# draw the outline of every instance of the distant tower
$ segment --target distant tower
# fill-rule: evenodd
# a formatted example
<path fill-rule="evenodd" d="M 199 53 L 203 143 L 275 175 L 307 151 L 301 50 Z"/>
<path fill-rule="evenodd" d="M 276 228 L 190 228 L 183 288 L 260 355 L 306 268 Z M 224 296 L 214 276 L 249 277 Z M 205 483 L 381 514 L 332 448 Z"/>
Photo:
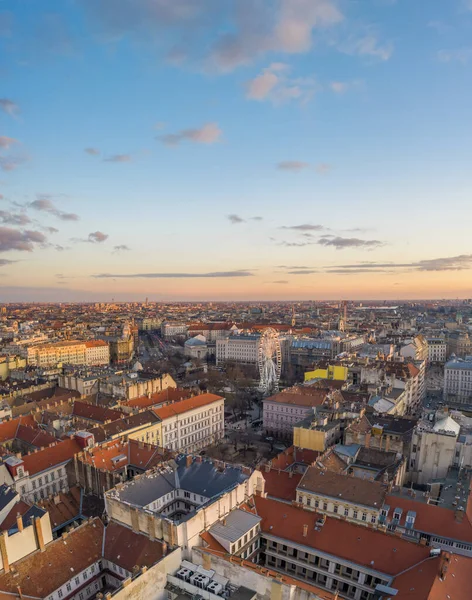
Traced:
<path fill-rule="evenodd" d="M 131 330 L 129 322 L 128 324 L 127 322 L 123 328 L 122 335 L 122 339 L 129 339 L 131 335 Z"/>
<path fill-rule="evenodd" d="M 347 328 L 347 303 L 348 302 L 344 301 L 340 303 L 339 318 L 339 324 L 338 328 L 340 332 L 345 332 Z"/>
<path fill-rule="evenodd" d="M 296 322 L 295 313 L 294 305 L 292 305 L 292 309 L 291 324 L 292 327 L 295 327 Z"/>
<path fill-rule="evenodd" d="M 459 312 L 457 312 L 456 317 L 456 322 L 460 325 L 462 325 L 463 321 L 463 317 L 461 313 Z"/>
<path fill-rule="evenodd" d="M 147 307 L 149 300 L 148 302 L 148 297 L 146 297 L 145 304 Z"/>

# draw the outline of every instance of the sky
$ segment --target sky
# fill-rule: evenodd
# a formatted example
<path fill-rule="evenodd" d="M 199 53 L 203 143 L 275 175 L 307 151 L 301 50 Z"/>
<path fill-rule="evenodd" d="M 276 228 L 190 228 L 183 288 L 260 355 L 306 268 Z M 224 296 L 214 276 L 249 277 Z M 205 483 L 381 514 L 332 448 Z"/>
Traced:
<path fill-rule="evenodd" d="M 396 299 L 472 297 L 472 0 L 142 0 L 0 0 L 0 301 L 213 300 Z"/>

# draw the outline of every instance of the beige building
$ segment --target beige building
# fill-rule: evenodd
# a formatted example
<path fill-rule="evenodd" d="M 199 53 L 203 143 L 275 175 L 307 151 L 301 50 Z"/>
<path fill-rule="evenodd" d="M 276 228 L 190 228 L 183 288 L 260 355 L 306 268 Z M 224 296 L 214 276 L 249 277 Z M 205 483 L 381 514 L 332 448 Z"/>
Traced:
<path fill-rule="evenodd" d="M 48 344 L 43 344 L 27 348 L 27 361 L 29 366 L 46 367 L 50 367 L 59 364 L 72 364 L 94 366 L 110 364 L 110 353 L 108 343 L 98 340 L 92 340 L 90 341 L 66 341 Z"/>
<path fill-rule="evenodd" d="M 323 470 L 314 466 L 308 468 L 297 487 L 297 502 L 309 510 L 350 521 L 359 525 L 372 526 L 378 523 L 381 510 L 389 487 L 383 483 Z"/>
<path fill-rule="evenodd" d="M 246 364 L 256 364 L 258 360 L 258 351 L 260 335 L 235 335 L 216 339 L 216 364 L 220 365 L 228 361 Z"/>
<path fill-rule="evenodd" d="M 435 421 L 434 426 L 423 423 L 417 426 L 412 437 L 409 470 L 409 477 L 412 483 L 423 484 L 429 483 L 436 479 L 445 478 L 453 463 L 456 451 L 456 446 L 460 430 L 460 425 L 449 416 L 445 415 Z"/>
<path fill-rule="evenodd" d="M 446 363 L 444 370 L 444 389 L 443 394 L 445 402 L 450 402 L 454 404 L 472 405 L 472 357 L 465 359 L 453 358 Z"/>

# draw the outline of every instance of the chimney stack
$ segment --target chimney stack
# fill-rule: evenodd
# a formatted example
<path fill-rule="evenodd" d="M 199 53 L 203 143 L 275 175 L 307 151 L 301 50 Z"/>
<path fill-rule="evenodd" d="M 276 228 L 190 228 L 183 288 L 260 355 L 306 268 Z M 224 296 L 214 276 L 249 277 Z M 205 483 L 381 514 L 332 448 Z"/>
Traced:
<path fill-rule="evenodd" d="M 21 514 L 19 513 L 17 513 L 16 522 L 17 520 L 17 527 L 19 532 L 23 531 L 24 527 L 23 522 L 23 518 Z"/>
<path fill-rule="evenodd" d="M 461 508 L 457 508 L 455 511 L 455 521 L 459 523 L 462 523 L 464 515 L 464 510 Z"/>
<path fill-rule="evenodd" d="M 303 526 L 303 537 L 307 537 L 308 530 L 308 526 L 309 525 L 305 524 Z"/>
<path fill-rule="evenodd" d="M 188 469 L 191 465 L 192 464 L 192 460 L 193 460 L 191 455 L 187 455 L 186 458 L 186 466 Z"/>

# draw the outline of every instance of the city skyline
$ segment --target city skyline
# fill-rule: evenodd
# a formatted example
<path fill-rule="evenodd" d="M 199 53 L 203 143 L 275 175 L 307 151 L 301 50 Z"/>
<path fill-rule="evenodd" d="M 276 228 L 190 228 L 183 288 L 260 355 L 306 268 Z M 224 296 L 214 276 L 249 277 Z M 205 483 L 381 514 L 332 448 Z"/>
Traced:
<path fill-rule="evenodd" d="M 147 0 L 98 3 L 88 0 L 66 3 L 54 0 L 45 9 L 43 3 L 3 2 L 0 11 L 0 49 L 3 59 L 0 99 L 0 301 L 221 300 L 275 300 L 471 298 L 472 294 L 471 204 L 470 135 L 472 4 L 468 0 L 430 1 L 427 8 L 398 0 L 372 0 L 362 3 L 328 0 L 245 0 L 233 1 Z"/>

